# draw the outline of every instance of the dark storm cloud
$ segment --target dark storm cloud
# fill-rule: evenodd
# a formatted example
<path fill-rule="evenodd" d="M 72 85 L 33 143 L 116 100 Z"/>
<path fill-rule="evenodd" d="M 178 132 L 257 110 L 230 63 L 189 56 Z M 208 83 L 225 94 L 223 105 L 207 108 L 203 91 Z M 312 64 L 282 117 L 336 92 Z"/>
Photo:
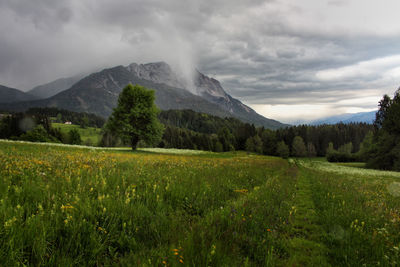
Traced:
<path fill-rule="evenodd" d="M 394 0 L 387 1 L 384 5 L 360 0 L 348 1 L 335 0 L 325 1 L 315 0 L 299 3 L 287 0 L 264 1 L 220 0 L 205 1 L 157 0 L 73 0 L 67 1 L 39 0 L 0 0 L 0 84 L 26 89 L 57 78 L 86 73 L 106 67 L 137 62 L 167 61 L 189 78 L 194 68 L 220 80 L 227 91 L 249 105 L 284 105 L 305 104 L 347 106 L 349 100 L 357 96 L 370 97 L 393 92 L 400 80 L 400 46 L 400 27 L 396 20 L 399 3 Z M 357 107 L 364 108 L 372 105 L 370 100 L 369 104 L 359 102 Z"/>

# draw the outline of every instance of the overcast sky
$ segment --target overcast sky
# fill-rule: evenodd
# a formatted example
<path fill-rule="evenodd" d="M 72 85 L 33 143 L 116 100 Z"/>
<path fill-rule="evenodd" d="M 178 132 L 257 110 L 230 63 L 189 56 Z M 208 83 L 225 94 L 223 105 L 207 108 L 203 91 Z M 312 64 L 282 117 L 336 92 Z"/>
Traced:
<path fill-rule="evenodd" d="M 250 1 L 236 0 L 133 0 L 0 0 L 0 84 L 25 90 L 55 79 L 93 71 L 117 65 L 127 65 L 132 62 L 145 63 L 163 60 L 187 72 L 194 68 L 221 81 L 227 92 L 252 107 L 263 116 L 287 122 L 349 112 L 369 111 L 375 109 L 383 94 L 392 94 L 400 85 L 400 24 L 398 20 L 400 0 L 306 0 L 300 1 L 288 0 Z"/>

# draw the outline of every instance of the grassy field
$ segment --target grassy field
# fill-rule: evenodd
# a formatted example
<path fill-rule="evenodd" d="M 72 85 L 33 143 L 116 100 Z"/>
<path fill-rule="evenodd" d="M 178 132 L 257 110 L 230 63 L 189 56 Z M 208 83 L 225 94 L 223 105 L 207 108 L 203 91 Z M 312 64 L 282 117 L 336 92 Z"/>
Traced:
<path fill-rule="evenodd" d="M 68 125 L 61 123 L 52 123 L 53 128 L 60 128 L 63 133 L 67 133 L 72 129 L 77 129 L 81 137 L 83 143 L 89 143 L 95 145 L 97 145 L 101 139 L 101 129 L 99 128 L 90 127 L 82 128 L 78 125 Z"/>
<path fill-rule="evenodd" d="M 367 170 L 309 159 L 288 159 L 252 155 L 243 152 L 227 153 L 194 153 L 190 151 L 147 150 L 143 151 L 92 149 L 63 146 L 41 145 L 0 141 L 0 263 L 8 267 L 19 264 L 77 266 L 85 265 L 196 266 L 398 266 L 400 262 L 400 173 Z"/>

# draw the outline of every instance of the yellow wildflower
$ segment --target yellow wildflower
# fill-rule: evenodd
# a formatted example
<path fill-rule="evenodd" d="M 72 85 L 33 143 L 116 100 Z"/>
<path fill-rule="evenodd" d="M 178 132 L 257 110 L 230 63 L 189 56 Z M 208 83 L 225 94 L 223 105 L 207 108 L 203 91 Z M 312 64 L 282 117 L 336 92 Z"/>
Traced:
<path fill-rule="evenodd" d="M 246 194 L 248 191 L 247 189 L 238 189 L 234 190 L 234 192 Z"/>
<path fill-rule="evenodd" d="M 17 220 L 16 217 L 12 217 L 14 218 L 8 220 L 4 223 L 4 227 L 7 228 L 13 225 L 13 223 Z"/>
<path fill-rule="evenodd" d="M 61 209 L 62 211 L 66 211 L 75 208 L 73 206 L 68 203 L 69 204 L 63 205 L 61 205 Z"/>

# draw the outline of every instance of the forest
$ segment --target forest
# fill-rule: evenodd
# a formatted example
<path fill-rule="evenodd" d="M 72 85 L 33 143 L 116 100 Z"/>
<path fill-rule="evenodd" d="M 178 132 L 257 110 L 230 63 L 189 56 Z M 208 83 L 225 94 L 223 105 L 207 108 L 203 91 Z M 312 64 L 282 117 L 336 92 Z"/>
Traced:
<path fill-rule="evenodd" d="M 203 113 L 195 112 L 191 110 L 170 110 L 161 112 L 158 117 L 160 121 L 165 127 L 162 139 L 158 146 L 168 148 L 198 149 L 218 152 L 239 150 L 243 150 L 268 155 L 279 155 L 278 144 L 285 144 L 288 148 L 290 156 L 325 156 L 328 148 L 338 150 L 347 145 L 347 150 L 351 145 L 350 154 L 359 151 L 362 143 L 367 134 L 374 131 L 374 126 L 363 123 L 312 126 L 306 125 L 294 126 L 276 130 L 271 130 L 245 123 L 233 118 L 222 118 Z M 52 126 L 52 122 L 62 122 L 69 121 L 82 127 L 96 127 L 100 128 L 106 123 L 104 119 L 93 114 L 73 112 L 54 108 L 33 108 L 24 113 L 17 113 L 4 116 L 0 124 L 0 138 L 7 139 L 35 141 L 31 134 L 44 135 L 39 141 L 49 141 L 65 143 L 73 143 L 58 130 Z M 103 130 L 103 137 L 98 146 L 118 146 L 125 145 L 123 141 Z"/>
<path fill-rule="evenodd" d="M 351 154 L 359 151 L 362 143 L 366 135 L 374 130 L 373 125 L 362 123 L 311 126 L 307 125 L 294 126 L 281 129 L 275 131 L 259 127 L 231 118 L 222 119 L 218 117 L 187 110 L 171 110 L 160 113 L 160 121 L 167 126 L 163 138 L 162 146 L 167 147 L 211 150 L 214 151 L 222 151 L 243 150 L 261 153 L 267 155 L 278 155 L 277 147 L 280 142 L 282 142 L 289 147 L 290 155 L 297 156 L 325 156 L 331 142 L 335 150 L 351 143 L 352 145 Z M 298 150 L 297 152 L 291 148 L 296 137 L 296 141 L 304 144 L 303 151 Z"/>

